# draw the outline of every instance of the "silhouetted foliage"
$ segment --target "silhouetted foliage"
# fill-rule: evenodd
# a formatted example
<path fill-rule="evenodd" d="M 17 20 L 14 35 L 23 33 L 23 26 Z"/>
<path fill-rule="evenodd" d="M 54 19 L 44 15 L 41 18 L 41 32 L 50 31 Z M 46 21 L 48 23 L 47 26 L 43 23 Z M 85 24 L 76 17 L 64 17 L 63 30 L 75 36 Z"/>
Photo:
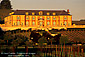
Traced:
<path fill-rule="evenodd" d="M 11 4 L 9 0 L 2 0 L 0 4 L 0 9 L 12 9 Z"/>

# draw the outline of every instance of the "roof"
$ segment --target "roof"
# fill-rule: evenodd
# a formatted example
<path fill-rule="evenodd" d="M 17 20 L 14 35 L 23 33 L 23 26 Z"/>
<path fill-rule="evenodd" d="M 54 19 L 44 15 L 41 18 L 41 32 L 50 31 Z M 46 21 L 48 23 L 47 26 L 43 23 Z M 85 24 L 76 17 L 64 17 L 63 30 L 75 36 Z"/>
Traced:
<path fill-rule="evenodd" d="M 72 21 L 72 24 L 81 25 L 85 25 L 85 21 Z"/>
<path fill-rule="evenodd" d="M 15 10 L 13 15 L 25 15 L 26 12 L 30 13 L 27 15 L 32 15 L 32 11 L 33 13 L 34 11 L 35 15 L 39 15 L 39 12 L 42 11 L 43 13 L 43 15 L 47 15 L 47 13 L 50 13 L 50 15 L 53 15 L 53 13 L 56 13 L 56 15 L 71 15 L 67 13 L 70 13 L 65 11 L 65 10 Z"/>

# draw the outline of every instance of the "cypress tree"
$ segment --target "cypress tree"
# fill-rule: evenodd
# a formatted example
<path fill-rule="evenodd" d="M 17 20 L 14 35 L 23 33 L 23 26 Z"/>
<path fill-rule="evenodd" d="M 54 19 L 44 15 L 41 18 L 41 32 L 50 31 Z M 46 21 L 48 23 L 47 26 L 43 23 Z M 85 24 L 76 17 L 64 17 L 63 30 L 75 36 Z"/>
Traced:
<path fill-rule="evenodd" d="M 11 6 L 11 4 L 9 0 L 2 0 L 0 4 L 0 9 L 12 9 Z"/>

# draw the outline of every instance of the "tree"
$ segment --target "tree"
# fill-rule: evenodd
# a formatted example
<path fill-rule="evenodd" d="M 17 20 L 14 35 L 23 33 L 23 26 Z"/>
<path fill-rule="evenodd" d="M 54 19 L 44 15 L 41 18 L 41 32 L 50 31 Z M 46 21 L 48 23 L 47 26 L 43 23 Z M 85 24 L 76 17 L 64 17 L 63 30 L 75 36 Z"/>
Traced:
<path fill-rule="evenodd" d="M 60 39 L 60 44 L 64 44 L 65 43 L 63 42 L 68 43 L 68 41 L 69 41 L 67 36 L 61 36 Z"/>
<path fill-rule="evenodd" d="M 38 41 L 40 46 L 43 46 L 43 43 L 47 43 L 47 39 L 45 37 L 41 37 Z"/>
<path fill-rule="evenodd" d="M 12 9 L 11 4 L 9 0 L 2 0 L 0 5 L 0 9 Z"/>

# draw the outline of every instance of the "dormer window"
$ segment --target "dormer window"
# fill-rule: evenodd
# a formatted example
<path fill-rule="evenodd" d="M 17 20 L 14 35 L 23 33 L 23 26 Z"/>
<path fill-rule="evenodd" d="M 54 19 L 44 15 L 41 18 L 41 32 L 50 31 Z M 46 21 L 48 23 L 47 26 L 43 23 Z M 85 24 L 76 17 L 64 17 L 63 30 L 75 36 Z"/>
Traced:
<path fill-rule="evenodd" d="M 55 15 L 55 13 L 52 14 Z"/>
<path fill-rule="evenodd" d="M 47 15 L 50 15 L 50 13 L 47 13 Z"/>
<path fill-rule="evenodd" d="M 32 15 L 35 15 L 34 11 L 33 13 L 32 11 Z"/>
<path fill-rule="evenodd" d="M 43 15 L 43 12 L 41 11 L 40 10 L 39 15 Z"/>
<path fill-rule="evenodd" d="M 28 12 L 24 13 L 27 15 L 28 15 Z"/>

